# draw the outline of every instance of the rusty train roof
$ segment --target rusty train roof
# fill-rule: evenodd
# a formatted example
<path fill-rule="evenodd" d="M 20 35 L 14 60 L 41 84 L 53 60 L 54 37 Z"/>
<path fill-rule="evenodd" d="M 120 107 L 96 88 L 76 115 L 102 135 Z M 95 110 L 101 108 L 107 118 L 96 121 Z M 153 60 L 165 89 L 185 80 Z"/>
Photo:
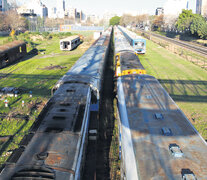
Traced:
<path fill-rule="evenodd" d="M 24 41 L 16 40 L 12 42 L 10 42 L 1 46 L 0 47 L 0 53 L 2 53 L 8 51 L 10 49 L 17 47 L 21 45 L 26 44 Z"/>
<path fill-rule="evenodd" d="M 120 77 L 118 83 L 122 84 L 124 95 L 119 95 L 124 97 L 124 102 L 127 114 L 127 124 L 122 120 L 122 128 L 126 128 L 130 129 L 131 135 L 131 141 L 133 145 L 133 149 L 135 156 L 138 175 L 139 179 L 143 180 L 148 179 L 181 179 L 181 173 L 186 170 L 189 170 L 193 172 L 198 180 L 202 180 L 207 179 L 207 145 L 205 141 L 196 130 L 184 114 L 178 107 L 165 90 L 160 84 L 156 78 L 148 75 L 132 75 Z M 178 145 L 183 153 L 183 157 L 177 158 L 172 156 L 169 150 L 169 146 L 174 144 Z M 164 136 L 161 131 L 163 127 L 170 128 L 173 136 Z M 125 147 L 123 151 L 127 152 L 130 147 Z"/>
<path fill-rule="evenodd" d="M 15 173 L 15 176 L 19 176 L 18 174 L 22 171 L 28 171 L 25 175 L 29 174 L 29 170 L 34 174 L 35 172 L 40 174 L 42 168 L 48 168 L 52 170 L 54 176 L 56 176 L 56 179 L 70 179 L 70 177 L 74 177 L 76 170 L 78 162 L 78 158 L 81 157 L 81 145 L 84 141 L 84 136 L 86 129 L 87 124 L 86 120 L 85 111 L 89 109 L 90 97 L 90 88 L 87 84 L 72 83 L 67 84 L 63 84 L 56 92 L 48 104 L 48 110 L 44 114 L 42 118 L 40 126 L 34 127 L 39 123 L 34 123 L 30 134 L 24 138 L 20 144 L 20 146 L 23 150 L 21 156 L 14 153 L 7 162 L 7 164 L 0 175 L 0 179 L 4 179 L 5 180 L 10 179 Z M 32 135 L 32 138 L 28 137 Z M 34 169 L 36 169 L 34 173 Z"/>

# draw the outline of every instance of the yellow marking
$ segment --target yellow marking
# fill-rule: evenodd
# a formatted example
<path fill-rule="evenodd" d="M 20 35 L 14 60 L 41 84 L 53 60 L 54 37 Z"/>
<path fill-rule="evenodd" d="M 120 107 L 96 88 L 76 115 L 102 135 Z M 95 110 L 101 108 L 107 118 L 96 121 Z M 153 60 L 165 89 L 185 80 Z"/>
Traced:
<path fill-rule="evenodd" d="M 146 74 L 146 70 L 140 69 L 128 69 L 130 70 L 125 70 L 121 72 L 123 73 L 120 73 L 120 77 L 121 76 L 132 74 Z"/>

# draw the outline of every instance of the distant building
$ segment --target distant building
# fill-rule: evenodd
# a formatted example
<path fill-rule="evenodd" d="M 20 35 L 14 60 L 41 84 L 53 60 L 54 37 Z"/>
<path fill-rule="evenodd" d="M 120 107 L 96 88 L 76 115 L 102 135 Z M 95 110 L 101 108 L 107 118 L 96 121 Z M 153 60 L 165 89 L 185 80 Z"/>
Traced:
<path fill-rule="evenodd" d="M 44 5 L 43 4 L 40 0 L 33 0 L 29 2 L 28 2 L 22 6 L 17 9 L 17 12 L 20 14 L 36 14 L 37 16 L 44 17 L 48 17 L 48 10 L 46 6 Z"/>
<path fill-rule="evenodd" d="M 44 4 L 42 9 L 43 11 L 43 18 L 49 17 L 48 16 L 48 9 Z"/>
<path fill-rule="evenodd" d="M 0 0 L 0 11 L 7 11 L 8 9 L 8 5 L 7 0 Z"/>
<path fill-rule="evenodd" d="M 57 10 L 56 15 L 57 13 L 57 18 L 64 18 L 65 14 L 65 1 L 63 0 L 57 0 Z"/>
<path fill-rule="evenodd" d="M 164 8 L 160 7 L 159 6 L 156 10 L 155 15 L 159 16 L 163 14 L 164 14 Z"/>
<path fill-rule="evenodd" d="M 200 14 L 204 16 L 207 16 L 207 0 L 196 0 L 196 14 Z"/>
<path fill-rule="evenodd" d="M 57 11 L 57 8 L 55 7 L 51 7 L 53 8 L 49 8 L 48 11 L 48 17 L 51 18 L 57 18 L 57 13 L 56 15 Z"/>

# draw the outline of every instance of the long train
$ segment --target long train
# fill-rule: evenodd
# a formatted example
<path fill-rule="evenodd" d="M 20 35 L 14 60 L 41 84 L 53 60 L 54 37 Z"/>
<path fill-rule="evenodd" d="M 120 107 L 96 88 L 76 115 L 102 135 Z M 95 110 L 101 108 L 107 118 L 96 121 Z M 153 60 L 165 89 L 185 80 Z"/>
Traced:
<path fill-rule="evenodd" d="M 139 36 L 135 33 L 121 26 L 118 26 L 119 30 L 122 32 L 125 37 L 129 42 L 129 44 L 133 47 L 134 51 L 138 54 L 145 54 L 146 52 L 146 40 L 140 36 Z"/>
<path fill-rule="evenodd" d="M 6 163 L 0 174 L 0 179 L 5 180 L 14 179 L 12 180 L 25 179 L 58 179 L 56 180 L 80 179 L 82 174 L 88 137 L 88 131 L 90 112 L 99 110 L 99 93 L 101 89 L 105 63 L 108 52 L 111 38 L 111 29 L 108 29 L 85 53 L 76 63 L 58 82 L 53 89 L 54 94 L 45 107 L 31 128 L 29 134 L 22 139 L 19 149 L 12 153 L 12 154 Z"/>
<path fill-rule="evenodd" d="M 119 126 L 120 157 L 121 159 L 121 179 L 134 180 L 163 180 L 168 179 L 172 180 L 179 179 L 187 180 L 191 179 L 196 180 L 202 180 L 207 179 L 207 144 L 169 95 L 161 85 L 157 79 L 146 74 L 132 73 L 117 76 L 117 98 Z M 118 54 L 121 52 L 122 58 L 127 57 L 131 50 L 126 48 L 128 46 L 120 33 L 115 28 L 115 53 Z M 132 62 L 131 67 L 128 63 L 128 70 L 134 69 Z M 136 56 L 134 61 L 137 61 Z"/>

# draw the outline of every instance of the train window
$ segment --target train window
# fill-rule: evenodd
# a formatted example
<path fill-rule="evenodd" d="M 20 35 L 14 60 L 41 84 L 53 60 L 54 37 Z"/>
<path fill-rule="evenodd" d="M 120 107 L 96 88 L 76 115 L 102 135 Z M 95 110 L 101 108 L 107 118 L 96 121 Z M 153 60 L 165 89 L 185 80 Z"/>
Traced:
<path fill-rule="evenodd" d="M 70 106 L 71 104 L 66 102 L 62 102 L 61 101 L 60 106 Z"/>
<path fill-rule="evenodd" d="M 67 45 L 70 45 L 70 42 L 67 42 Z"/>
<path fill-rule="evenodd" d="M 19 50 L 20 54 L 22 51 L 22 47 L 20 45 Z"/>
<path fill-rule="evenodd" d="M 47 127 L 45 131 L 45 132 L 50 133 L 59 133 L 63 131 L 63 128 L 53 127 Z"/>
<path fill-rule="evenodd" d="M 63 116 L 53 116 L 53 119 L 56 120 L 65 120 L 67 118 Z"/>
<path fill-rule="evenodd" d="M 164 119 L 163 114 L 161 113 L 155 113 L 155 118 L 158 119 Z"/>
<path fill-rule="evenodd" d="M 172 155 L 173 156 L 177 158 L 184 156 L 183 155 L 183 153 L 180 148 L 177 144 L 170 144 L 169 147 L 169 149 Z"/>
<path fill-rule="evenodd" d="M 162 134 L 166 136 L 172 136 L 172 132 L 170 128 L 164 127 L 161 129 Z"/>

